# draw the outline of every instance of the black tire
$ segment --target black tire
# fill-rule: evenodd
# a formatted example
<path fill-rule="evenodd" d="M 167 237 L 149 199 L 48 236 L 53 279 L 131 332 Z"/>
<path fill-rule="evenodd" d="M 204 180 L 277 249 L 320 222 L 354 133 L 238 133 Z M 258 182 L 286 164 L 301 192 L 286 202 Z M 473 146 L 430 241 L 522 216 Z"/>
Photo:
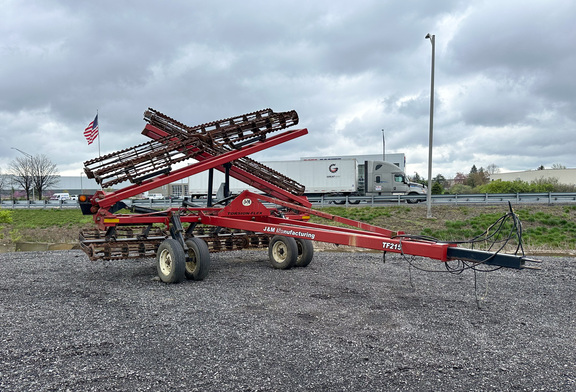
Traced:
<path fill-rule="evenodd" d="M 295 265 L 298 255 L 298 247 L 295 239 L 290 237 L 278 236 L 274 236 L 270 241 L 268 250 L 270 263 L 275 269 L 290 269 Z"/>
<path fill-rule="evenodd" d="M 313 243 L 311 240 L 296 238 L 295 240 L 297 244 L 298 250 L 298 255 L 296 260 L 295 267 L 307 267 L 313 259 L 314 252 L 314 248 Z"/>
<path fill-rule="evenodd" d="M 210 266 L 210 255 L 207 243 L 199 238 L 193 237 L 186 240 L 186 244 L 188 248 L 187 256 L 185 266 L 185 276 L 187 279 L 200 281 L 204 279 L 208 274 Z"/>
<path fill-rule="evenodd" d="M 419 199 L 408 199 L 405 201 L 409 204 L 416 204 L 421 200 Z M 408 194 L 408 196 L 414 196 L 419 194 L 417 193 L 412 193 Z"/>
<path fill-rule="evenodd" d="M 178 241 L 169 237 L 163 241 L 160 245 L 157 252 L 157 271 L 161 281 L 168 283 L 179 283 L 185 279 L 185 265 L 186 259 L 184 250 Z"/>

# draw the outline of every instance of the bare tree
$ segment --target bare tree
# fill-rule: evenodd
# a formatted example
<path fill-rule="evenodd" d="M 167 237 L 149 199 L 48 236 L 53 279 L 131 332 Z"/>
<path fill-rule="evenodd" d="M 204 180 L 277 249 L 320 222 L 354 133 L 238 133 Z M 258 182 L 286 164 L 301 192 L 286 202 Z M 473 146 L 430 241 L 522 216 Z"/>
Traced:
<path fill-rule="evenodd" d="M 4 174 L 2 174 L 2 170 L 0 167 L 0 202 L 2 199 L 2 192 L 6 183 L 6 178 Z"/>
<path fill-rule="evenodd" d="M 13 176 L 13 180 L 23 188 L 26 194 L 27 200 L 30 200 L 30 193 L 37 194 L 38 198 L 42 199 L 43 192 L 49 187 L 56 184 L 60 176 L 57 173 L 57 167 L 44 154 L 39 154 L 35 156 L 18 157 L 10 163 L 10 169 Z"/>
<path fill-rule="evenodd" d="M 500 172 L 500 168 L 496 165 L 492 163 L 493 164 L 488 165 L 486 170 L 488 174 L 495 174 Z"/>
<path fill-rule="evenodd" d="M 33 182 L 32 161 L 33 157 L 18 157 L 11 161 L 9 165 L 10 170 L 12 174 L 13 181 L 21 186 L 24 191 L 25 191 L 27 200 L 30 200 L 30 194 L 32 191 L 33 186 Z"/>
<path fill-rule="evenodd" d="M 558 163 L 556 163 L 552 165 L 552 169 L 562 169 L 562 170 L 566 169 L 566 166 L 563 165 Z"/>
<path fill-rule="evenodd" d="M 49 160 L 44 154 L 40 154 L 32 157 L 33 186 L 40 201 L 42 198 L 43 192 L 48 188 L 58 183 L 59 176 L 56 165 Z"/>

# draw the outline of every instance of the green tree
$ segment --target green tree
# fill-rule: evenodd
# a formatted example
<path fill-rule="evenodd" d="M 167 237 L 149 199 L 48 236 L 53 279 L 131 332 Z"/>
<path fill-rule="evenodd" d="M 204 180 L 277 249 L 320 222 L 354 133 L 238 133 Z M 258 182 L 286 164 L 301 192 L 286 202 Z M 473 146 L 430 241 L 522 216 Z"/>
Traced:
<path fill-rule="evenodd" d="M 438 183 L 443 187 L 441 188 L 445 188 L 448 186 L 448 182 L 445 177 L 441 174 L 438 174 L 437 176 L 433 178 L 433 182 Z"/>
<path fill-rule="evenodd" d="M 529 183 L 521 180 L 509 181 L 496 180 L 477 188 L 478 193 L 535 193 L 572 191 L 573 187 L 567 187 L 563 184 L 559 184 L 557 178 L 540 178 L 542 179 L 535 180 Z"/>
<path fill-rule="evenodd" d="M 432 185 L 431 193 L 436 195 L 443 194 L 444 192 L 444 190 L 442 186 L 439 182 L 434 182 L 433 187 Z"/>
<path fill-rule="evenodd" d="M 472 193 L 472 189 L 470 186 L 463 184 L 456 184 L 452 186 L 449 191 L 450 194 L 468 194 Z"/>
<path fill-rule="evenodd" d="M 473 188 L 480 186 L 489 182 L 489 174 L 483 168 L 477 169 L 475 165 L 473 165 L 467 178 L 466 184 Z"/>
<path fill-rule="evenodd" d="M 410 179 L 409 177 L 410 181 L 424 185 L 427 185 L 427 181 L 423 178 L 416 172 L 415 171 L 414 177 L 413 175 Z"/>
<path fill-rule="evenodd" d="M 465 184 L 473 188 L 475 185 L 475 180 L 474 176 L 478 173 L 478 171 L 475 165 L 473 165 L 470 170 L 468 176 L 467 176 Z"/>
<path fill-rule="evenodd" d="M 523 181 L 518 180 L 512 181 L 503 181 L 499 179 L 479 187 L 478 190 L 479 193 L 524 193 L 529 192 L 529 184 Z"/>

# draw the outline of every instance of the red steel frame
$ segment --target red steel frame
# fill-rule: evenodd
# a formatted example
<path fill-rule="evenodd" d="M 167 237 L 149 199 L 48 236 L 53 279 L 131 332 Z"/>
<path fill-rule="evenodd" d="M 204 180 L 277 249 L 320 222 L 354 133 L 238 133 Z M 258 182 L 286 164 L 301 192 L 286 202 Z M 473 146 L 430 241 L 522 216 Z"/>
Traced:
<path fill-rule="evenodd" d="M 258 189 L 281 200 L 296 202 L 298 204 L 310 207 L 311 203 L 303 196 L 297 196 L 263 180 L 259 177 L 240 168 L 232 165 L 229 172 L 232 177 Z M 154 140 L 162 139 L 170 134 L 152 125 L 147 124 L 142 132 L 142 134 Z M 206 152 L 203 152 L 195 156 L 196 160 L 203 162 L 214 158 L 214 156 Z M 223 165 L 214 166 L 214 168 L 222 172 L 226 172 Z M 303 129 L 304 133 L 299 133 L 293 137 L 298 137 L 307 134 L 307 129 Z M 193 147 L 192 151 L 197 151 L 198 147 Z M 252 153 L 250 152 L 244 156 Z"/>
<path fill-rule="evenodd" d="M 201 223 L 207 225 L 291 237 L 397 253 L 427 257 L 447 262 L 447 250 L 450 245 L 424 241 L 405 240 L 393 237 L 403 232 L 395 232 L 376 226 L 340 217 L 254 193 L 246 189 L 227 206 L 222 208 L 171 208 L 161 213 L 135 214 L 114 214 L 101 209 L 95 221 L 103 229 L 107 227 L 121 225 L 139 225 L 156 223 L 169 225 L 170 215 L 177 212 L 182 223 Z M 356 229 L 339 227 L 309 222 L 310 214 L 358 228 Z M 289 214 L 281 214 L 277 208 L 266 207 L 263 202 L 278 204 L 291 209 Z"/>
<path fill-rule="evenodd" d="M 108 209 L 118 202 L 143 192 L 168 184 L 172 182 L 207 170 L 211 168 L 219 168 L 224 164 L 234 160 L 274 146 L 304 135 L 308 133 L 307 129 L 300 129 L 285 132 L 255 143 L 251 145 L 238 150 L 234 150 L 218 156 L 212 156 L 208 154 L 203 154 L 200 162 L 176 170 L 167 174 L 163 174 L 151 179 L 145 180 L 138 184 L 135 184 L 114 192 L 108 193 L 101 191 L 94 194 L 93 203 L 97 203 L 100 209 Z M 275 196 L 290 200 L 298 200 L 301 204 L 309 207 L 312 204 L 304 197 L 297 197 L 269 183 L 267 187 Z M 235 170 L 231 170 L 231 175 L 238 172 L 258 183 L 267 183 L 255 176 L 242 170 L 239 169 Z"/>
<path fill-rule="evenodd" d="M 454 259 L 456 245 L 402 237 L 403 232 L 396 232 L 372 225 L 336 216 L 311 209 L 311 203 L 304 197 L 294 195 L 252 174 L 233 166 L 230 170 L 230 175 L 267 192 L 272 196 L 258 194 L 245 190 L 225 207 L 192 208 L 188 207 L 174 208 L 152 213 L 134 214 L 119 214 L 111 212 L 116 203 L 135 195 L 212 168 L 223 170 L 223 165 L 234 160 L 307 134 L 307 128 L 285 132 L 250 145 L 215 156 L 205 152 L 197 156 L 198 162 L 172 172 L 158 176 L 110 193 L 99 191 L 91 199 L 94 220 L 101 231 L 117 226 L 164 224 L 169 228 L 172 215 L 177 214 L 181 223 L 200 224 L 259 233 L 298 238 L 416 256 L 426 257 L 442 261 Z M 350 226 L 346 228 L 309 222 L 310 214 Z M 148 124 L 143 133 L 151 138 L 156 139 L 168 134 Z M 524 260 L 521 256 L 508 255 L 514 259 L 509 263 L 515 268 L 522 268 Z M 486 257 L 484 253 L 471 250 L 479 254 L 465 257 Z M 272 203 L 277 207 L 267 207 L 262 203 Z"/>

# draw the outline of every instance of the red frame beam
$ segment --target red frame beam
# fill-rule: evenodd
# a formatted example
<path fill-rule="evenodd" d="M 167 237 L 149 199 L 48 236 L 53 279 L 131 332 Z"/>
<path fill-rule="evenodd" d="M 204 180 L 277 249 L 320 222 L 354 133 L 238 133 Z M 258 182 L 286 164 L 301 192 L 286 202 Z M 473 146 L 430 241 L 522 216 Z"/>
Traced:
<path fill-rule="evenodd" d="M 261 191 L 271 195 L 281 200 L 289 201 L 309 207 L 312 206 L 305 196 L 297 196 L 264 180 L 261 178 L 236 166 L 232 166 L 229 171 L 230 176 L 240 181 Z M 147 124 L 142 132 L 142 134 L 154 140 L 160 139 L 170 135 L 170 134 L 150 124 Z M 202 152 L 195 157 L 195 159 L 201 162 L 213 158 L 214 156 L 206 152 Z M 221 165 L 214 168 L 224 173 L 226 169 Z M 195 152 L 199 150 L 197 147 L 185 147 L 191 149 Z M 178 140 L 175 136 L 173 140 Z"/>
<path fill-rule="evenodd" d="M 447 262 L 447 250 L 450 245 L 430 242 L 421 242 L 390 238 L 376 233 L 362 232 L 354 230 L 336 229 L 330 226 L 316 225 L 312 226 L 305 222 L 299 222 L 295 224 L 289 224 L 280 220 L 263 218 L 258 221 L 247 220 L 217 216 L 203 215 L 201 212 L 201 223 L 209 225 L 258 232 L 267 234 L 291 237 L 364 248 L 431 258 Z"/>
<path fill-rule="evenodd" d="M 288 141 L 307 134 L 307 128 L 296 130 L 291 130 L 269 138 L 263 141 L 259 141 L 249 146 L 214 157 L 205 160 L 157 177 L 152 179 L 146 180 L 139 184 L 135 184 L 117 191 L 109 193 L 99 192 L 94 196 L 94 201 L 100 208 L 107 209 L 111 207 L 117 202 L 128 198 L 149 190 L 154 189 L 172 182 L 219 166 L 245 156 L 252 154 Z M 293 199 L 295 196 L 286 191 L 280 190 Z M 304 198 L 308 207 L 312 204 Z"/>

